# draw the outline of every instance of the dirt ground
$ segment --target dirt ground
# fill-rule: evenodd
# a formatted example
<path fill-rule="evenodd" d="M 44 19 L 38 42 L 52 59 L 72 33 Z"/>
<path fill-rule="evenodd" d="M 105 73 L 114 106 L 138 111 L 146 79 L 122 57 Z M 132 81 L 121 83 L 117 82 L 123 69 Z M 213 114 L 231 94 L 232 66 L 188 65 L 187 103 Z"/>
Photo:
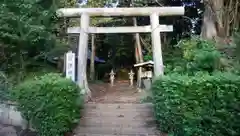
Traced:
<path fill-rule="evenodd" d="M 131 87 L 128 80 L 124 81 L 118 81 L 112 86 L 108 83 L 98 83 L 90 84 L 89 86 L 92 94 L 92 98 L 87 102 L 105 103 L 140 103 L 142 99 L 143 99 L 145 95 L 143 91 L 139 92 L 136 88 L 137 87 Z"/>

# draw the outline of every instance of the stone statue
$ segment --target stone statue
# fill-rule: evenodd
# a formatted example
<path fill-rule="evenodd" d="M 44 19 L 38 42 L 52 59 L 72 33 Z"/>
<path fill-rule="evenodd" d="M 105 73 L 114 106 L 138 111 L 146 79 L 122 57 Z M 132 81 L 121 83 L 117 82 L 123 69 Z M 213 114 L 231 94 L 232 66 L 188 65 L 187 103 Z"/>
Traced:
<path fill-rule="evenodd" d="M 114 86 L 115 74 L 113 70 L 112 69 L 109 75 L 110 75 L 110 80 L 111 86 Z"/>
<path fill-rule="evenodd" d="M 133 85 L 134 74 L 132 70 L 131 69 L 130 73 L 127 74 L 129 74 L 130 86 L 134 86 Z"/>

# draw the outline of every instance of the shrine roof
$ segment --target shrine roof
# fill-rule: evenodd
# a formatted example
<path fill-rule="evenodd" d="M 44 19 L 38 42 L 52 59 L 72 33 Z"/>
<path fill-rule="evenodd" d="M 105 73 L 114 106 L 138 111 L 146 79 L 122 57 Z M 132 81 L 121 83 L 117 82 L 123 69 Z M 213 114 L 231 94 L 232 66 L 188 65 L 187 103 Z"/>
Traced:
<path fill-rule="evenodd" d="M 148 62 L 139 63 L 134 65 L 134 67 L 138 67 L 149 66 L 153 66 L 154 64 L 154 62 L 152 61 L 146 61 Z"/>
<path fill-rule="evenodd" d="M 95 59 L 95 62 L 105 63 L 106 61 L 96 56 L 95 55 L 94 61 Z M 90 61 L 91 57 L 91 52 L 93 51 L 89 50 L 88 49 L 88 54 L 87 59 L 89 59 Z"/>

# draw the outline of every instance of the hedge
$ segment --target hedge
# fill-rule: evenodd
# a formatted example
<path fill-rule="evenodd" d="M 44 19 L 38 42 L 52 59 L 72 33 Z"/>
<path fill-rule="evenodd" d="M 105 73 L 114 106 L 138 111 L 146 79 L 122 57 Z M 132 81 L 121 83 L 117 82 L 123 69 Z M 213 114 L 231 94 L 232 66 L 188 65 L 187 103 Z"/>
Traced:
<path fill-rule="evenodd" d="M 70 80 L 65 78 L 58 74 L 52 73 L 42 76 L 35 78 L 37 79 L 28 80 L 16 87 L 12 93 L 13 99 L 17 102 L 18 106 L 16 106 L 26 120 L 30 121 L 33 126 L 38 132 L 40 136 L 64 136 L 64 133 L 71 131 L 75 124 L 79 122 L 80 116 L 80 110 L 82 107 L 83 101 L 80 95 L 80 88 L 75 83 Z"/>
<path fill-rule="evenodd" d="M 159 127 L 163 132 L 167 132 L 169 135 L 176 136 L 240 136 L 240 77 L 236 75 L 229 73 L 216 73 L 212 75 L 205 74 L 201 74 L 196 76 L 191 76 L 174 74 L 162 77 L 154 82 L 152 87 L 154 108 L 157 121 L 159 123 Z"/>

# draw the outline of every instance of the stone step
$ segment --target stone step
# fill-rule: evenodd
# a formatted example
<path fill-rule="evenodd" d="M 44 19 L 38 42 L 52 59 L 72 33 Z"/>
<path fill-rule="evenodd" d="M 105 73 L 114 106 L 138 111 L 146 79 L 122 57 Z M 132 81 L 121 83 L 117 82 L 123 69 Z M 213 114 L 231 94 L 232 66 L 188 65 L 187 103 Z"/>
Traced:
<path fill-rule="evenodd" d="M 118 134 L 123 135 L 139 135 L 141 134 L 146 135 L 148 134 L 152 135 L 156 135 L 157 133 L 157 132 L 156 128 L 143 128 L 145 127 L 138 128 L 122 127 L 124 128 L 118 127 L 78 127 L 77 131 L 78 129 L 79 131 L 74 132 L 77 134 L 101 134 L 102 136 L 105 135 L 120 135 Z"/>
<path fill-rule="evenodd" d="M 121 121 L 121 119 L 117 120 L 98 120 L 94 118 L 90 118 L 92 119 L 85 120 L 81 120 L 79 124 L 79 126 L 84 127 L 99 127 L 103 126 L 108 127 L 129 127 L 136 128 L 145 127 L 149 128 L 157 126 L 156 125 L 156 121 L 154 120 L 150 120 L 142 121 L 138 120 L 130 122 L 122 119 Z"/>
<path fill-rule="evenodd" d="M 98 109 L 86 108 L 82 110 L 83 113 L 81 114 L 86 114 L 84 113 L 88 114 L 86 113 L 93 114 L 95 112 L 99 113 L 100 114 L 108 114 L 113 113 L 113 114 L 117 113 L 128 114 L 138 114 L 136 115 L 142 114 L 146 115 L 153 114 L 153 109 L 134 109 L 136 108 L 128 109 L 116 109 L 110 108 Z M 107 104 L 109 103 L 104 103 Z"/>
<path fill-rule="evenodd" d="M 122 85 L 118 86 L 120 85 L 109 86 L 108 90 L 109 89 L 114 90 L 116 89 L 119 90 L 124 89 L 128 89 L 135 90 L 137 88 L 132 87 L 128 84 L 129 85 Z"/>
<path fill-rule="evenodd" d="M 107 110 L 109 111 L 97 110 L 86 110 L 81 113 L 85 116 L 83 117 L 94 117 L 92 118 L 97 117 L 115 117 L 132 118 L 140 118 L 153 117 L 154 115 L 155 114 L 151 111 L 137 112 L 139 111 L 119 110 L 111 111 Z"/>
<path fill-rule="evenodd" d="M 86 111 L 88 109 L 96 109 L 100 110 L 98 109 L 105 110 L 111 110 L 122 109 L 135 110 L 142 109 L 140 110 L 144 109 L 149 110 L 149 109 L 152 110 L 153 106 L 154 105 L 150 103 L 140 104 L 131 104 L 127 103 L 115 104 L 108 104 L 92 103 L 87 103 L 86 105 L 85 103 L 85 107 Z"/>
<path fill-rule="evenodd" d="M 95 118 L 91 117 L 86 117 L 82 116 L 81 121 L 82 121 L 86 122 L 85 121 L 93 119 L 101 121 L 108 121 L 106 120 L 113 121 L 125 122 L 124 121 L 126 122 L 137 121 L 147 122 L 145 121 L 152 121 L 156 119 L 153 117 L 147 117 L 143 118 L 139 117 L 134 118 L 130 117 L 129 118 L 123 117 L 119 116 L 121 117 L 93 117 Z"/>
<path fill-rule="evenodd" d="M 130 87 L 130 83 L 124 83 L 118 84 L 120 83 L 114 83 L 114 85 L 112 87 L 110 83 L 109 85 L 109 88 L 115 88 L 128 87 L 135 88 L 131 86 Z"/>
<path fill-rule="evenodd" d="M 156 127 L 156 123 L 153 112 L 153 105 L 149 103 L 147 104 L 141 104 L 119 103 L 102 103 L 104 104 L 96 103 L 86 103 L 84 111 L 83 109 L 82 115 L 83 115 L 75 132 L 75 136 L 161 136 L 157 132 Z"/>
<path fill-rule="evenodd" d="M 112 102 L 121 104 L 126 103 L 133 103 L 137 104 L 142 103 L 137 101 L 139 99 L 135 100 L 137 99 L 132 99 L 124 100 L 126 99 L 121 100 L 123 99 L 117 100 L 120 98 L 117 99 L 114 101 L 110 99 L 111 100 L 107 100 L 101 101 L 101 99 L 96 99 L 98 100 L 94 101 L 102 104 L 105 104 L 114 103 Z"/>
<path fill-rule="evenodd" d="M 117 87 L 126 86 L 130 86 L 130 81 L 125 81 L 127 82 L 117 83 L 119 82 L 114 82 L 114 86 L 112 87 Z"/>
<path fill-rule="evenodd" d="M 109 135 L 95 134 L 77 134 L 74 136 L 163 136 L 161 135 L 153 135 L 145 134 L 147 135 L 142 134 L 138 135 L 135 134 L 131 135 Z"/>

